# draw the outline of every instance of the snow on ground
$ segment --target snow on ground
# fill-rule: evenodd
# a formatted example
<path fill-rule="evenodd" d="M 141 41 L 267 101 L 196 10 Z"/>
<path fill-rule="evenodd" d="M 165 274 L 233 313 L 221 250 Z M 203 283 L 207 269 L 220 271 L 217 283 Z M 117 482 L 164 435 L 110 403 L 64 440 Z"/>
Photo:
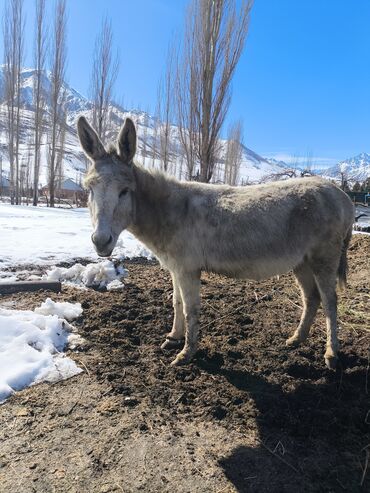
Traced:
<path fill-rule="evenodd" d="M 64 319 L 71 321 L 83 313 L 80 303 L 55 303 L 49 298 L 41 306 L 32 311 L 25 311 L 0 308 L 0 404 L 13 393 L 26 387 L 44 381 L 53 382 L 73 376 L 81 372 L 74 361 L 64 355 L 62 351 L 69 342 L 76 341 L 76 335 L 69 332 L 74 328 Z"/>
<path fill-rule="evenodd" d="M 28 265 L 43 266 L 53 266 L 60 262 L 73 260 L 79 258 L 89 259 L 96 262 L 99 258 L 94 249 L 91 240 L 92 229 L 88 209 L 63 209 L 41 208 L 29 206 L 13 206 L 8 204 L 0 203 L 0 270 L 14 266 Z M 130 258 L 140 256 L 151 257 L 151 253 L 137 240 L 125 230 L 120 236 L 113 254 L 117 258 Z"/>
<path fill-rule="evenodd" d="M 85 266 L 78 263 L 69 268 L 65 268 L 57 267 L 47 272 L 46 278 L 51 281 L 60 281 L 72 285 L 101 288 L 105 287 L 109 290 L 121 290 L 124 286 L 122 279 L 128 275 L 127 269 L 124 269 L 122 265 L 115 266 L 113 262 L 109 260 L 105 260 L 99 263 L 91 263 Z"/>

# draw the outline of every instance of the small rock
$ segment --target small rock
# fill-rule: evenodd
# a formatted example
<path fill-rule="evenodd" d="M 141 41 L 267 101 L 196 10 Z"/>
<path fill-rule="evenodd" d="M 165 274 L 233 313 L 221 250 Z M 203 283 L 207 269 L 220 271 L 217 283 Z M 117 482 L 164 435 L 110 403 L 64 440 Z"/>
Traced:
<path fill-rule="evenodd" d="M 133 397 L 125 397 L 123 402 L 125 406 L 132 407 L 136 406 L 138 404 L 138 400 Z"/>

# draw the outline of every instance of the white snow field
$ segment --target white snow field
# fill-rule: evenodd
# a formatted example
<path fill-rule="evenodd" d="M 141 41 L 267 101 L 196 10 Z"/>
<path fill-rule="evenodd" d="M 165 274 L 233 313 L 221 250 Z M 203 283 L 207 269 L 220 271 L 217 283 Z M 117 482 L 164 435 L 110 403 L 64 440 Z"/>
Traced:
<path fill-rule="evenodd" d="M 57 303 L 48 298 L 41 306 L 32 311 L 28 311 L 0 308 L 0 404 L 16 391 L 23 389 L 28 386 L 44 381 L 55 382 L 76 375 L 82 371 L 73 360 L 65 356 L 62 352 L 66 345 L 78 341 L 79 336 L 70 332 L 74 329 L 67 321 L 73 320 L 82 314 L 81 304 Z"/>
<path fill-rule="evenodd" d="M 95 262 L 99 259 L 93 247 L 91 240 L 92 229 L 88 209 L 68 209 L 25 206 L 14 206 L 0 202 L 0 272 L 5 268 L 16 266 L 53 266 L 62 261 L 72 261 L 79 258 L 89 259 Z M 114 258 L 130 258 L 140 256 L 151 257 L 151 253 L 137 240 L 125 230 L 120 236 L 113 254 Z"/>

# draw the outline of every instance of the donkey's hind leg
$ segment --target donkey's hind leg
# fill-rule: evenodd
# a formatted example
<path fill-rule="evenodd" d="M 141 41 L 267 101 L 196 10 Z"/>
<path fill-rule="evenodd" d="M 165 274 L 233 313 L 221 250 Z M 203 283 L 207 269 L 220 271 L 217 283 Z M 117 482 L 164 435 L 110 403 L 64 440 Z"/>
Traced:
<path fill-rule="evenodd" d="M 301 291 L 303 306 L 303 310 L 300 322 L 298 327 L 292 336 L 286 341 L 286 345 L 295 347 L 307 339 L 312 324 L 318 309 L 320 302 L 320 296 L 313 273 L 307 262 L 304 262 L 294 269 L 294 274 Z"/>
<path fill-rule="evenodd" d="M 184 340 L 185 328 L 185 322 L 182 299 L 179 287 L 174 274 L 171 273 L 173 285 L 173 300 L 174 316 L 172 329 L 170 333 L 166 336 L 166 340 L 164 342 L 161 346 L 162 349 L 179 349 L 183 347 L 185 339 Z"/>
<path fill-rule="evenodd" d="M 336 365 L 339 346 L 337 335 L 337 306 L 336 283 L 337 272 L 339 263 L 339 254 L 338 257 L 334 255 L 329 258 L 322 258 L 317 261 L 313 259 L 311 265 L 320 294 L 324 312 L 326 317 L 327 335 L 325 358 L 325 362 L 329 369 L 334 369 Z"/>

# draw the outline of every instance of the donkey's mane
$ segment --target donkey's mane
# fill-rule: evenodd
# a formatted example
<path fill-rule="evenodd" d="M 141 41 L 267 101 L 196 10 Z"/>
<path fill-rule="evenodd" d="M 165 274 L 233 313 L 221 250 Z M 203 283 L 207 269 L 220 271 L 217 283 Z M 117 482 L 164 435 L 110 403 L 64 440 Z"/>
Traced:
<path fill-rule="evenodd" d="M 137 186 L 143 193 L 151 195 L 154 198 L 159 198 L 167 196 L 181 185 L 177 179 L 157 169 L 152 168 L 148 169 L 134 162 L 133 169 L 137 184 Z"/>

